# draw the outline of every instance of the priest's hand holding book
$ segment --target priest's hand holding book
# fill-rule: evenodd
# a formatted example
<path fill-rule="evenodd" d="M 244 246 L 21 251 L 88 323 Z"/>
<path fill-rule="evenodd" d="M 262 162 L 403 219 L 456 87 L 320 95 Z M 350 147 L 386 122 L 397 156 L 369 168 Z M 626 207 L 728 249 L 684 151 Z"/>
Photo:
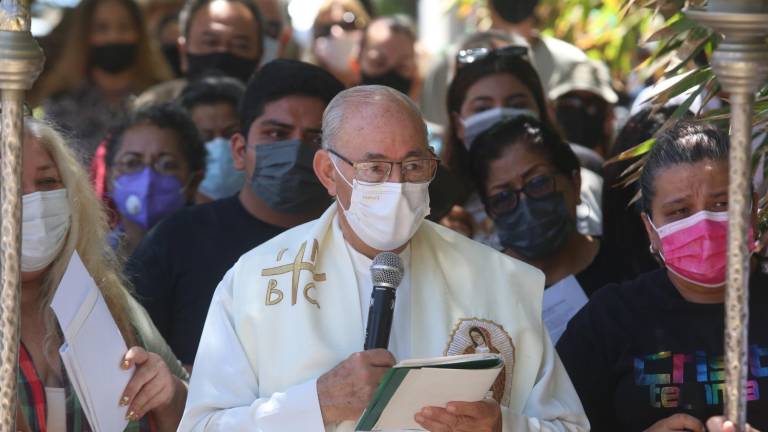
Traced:
<path fill-rule="evenodd" d="M 501 420 L 501 411 L 498 402 L 492 399 L 488 399 L 476 402 L 449 402 L 446 408 L 436 407 L 427 407 L 421 410 L 415 417 L 417 423 L 430 432 L 498 432 L 502 431 Z"/>
<path fill-rule="evenodd" d="M 354 353 L 328 372 L 319 377 L 317 381 L 317 388 L 319 403 L 325 425 L 333 424 L 348 420 L 356 421 L 364 411 L 379 385 L 384 374 L 396 363 L 394 357 L 389 351 L 382 349 L 375 349 L 366 351 Z"/>
<path fill-rule="evenodd" d="M 323 420 L 326 425 L 349 420 L 359 420 L 356 430 L 390 429 L 394 426 L 412 429 L 420 427 L 433 432 L 501 432 L 501 406 L 494 399 L 463 399 L 468 401 L 461 402 L 454 399 L 455 387 L 468 388 L 477 387 L 481 394 L 487 390 L 498 374 L 502 364 L 497 355 L 469 355 L 405 361 L 396 365 L 394 357 L 390 352 L 383 349 L 373 349 L 353 354 L 317 380 L 317 392 Z M 422 395 L 439 392 L 445 399 L 431 399 Z M 453 389 L 441 388 L 447 385 Z"/>

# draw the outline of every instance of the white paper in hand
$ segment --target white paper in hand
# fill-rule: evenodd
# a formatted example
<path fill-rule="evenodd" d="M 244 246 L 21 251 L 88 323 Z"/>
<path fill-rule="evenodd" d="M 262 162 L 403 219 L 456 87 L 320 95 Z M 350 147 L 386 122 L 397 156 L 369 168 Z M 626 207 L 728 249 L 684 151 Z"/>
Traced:
<path fill-rule="evenodd" d="M 111 432 L 124 430 L 128 423 L 125 417 L 127 408 L 119 406 L 119 401 L 126 386 L 133 374 L 133 370 L 124 370 L 119 367 L 127 348 L 120 332 L 99 290 L 75 251 L 72 256 L 67 270 L 53 298 L 52 306 L 64 334 L 65 344 L 61 347 L 60 352 L 68 377 L 75 390 L 92 429 L 96 432 Z"/>
<path fill-rule="evenodd" d="M 588 301 L 586 294 L 574 276 L 570 276 L 544 290 L 542 310 L 543 308 L 543 321 L 549 333 L 552 343 L 556 344 L 559 339 L 565 331 L 570 320 Z"/>

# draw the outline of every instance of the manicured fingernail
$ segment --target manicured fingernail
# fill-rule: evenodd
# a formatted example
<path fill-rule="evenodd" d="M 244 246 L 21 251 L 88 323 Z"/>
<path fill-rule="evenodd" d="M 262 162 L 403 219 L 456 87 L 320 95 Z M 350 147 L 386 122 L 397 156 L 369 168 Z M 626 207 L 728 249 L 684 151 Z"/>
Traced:
<path fill-rule="evenodd" d="M 448 412 L 453 413 L 456 411 L 456 407 L 452 405 L 448 405 L 446 409 Z"/>
<path fill-rule="evenodd" d="M 135 413 L 134 411 L 129 411 L 127 415 L 126 414 L 126 419 L 130 421 L 132 421 L 134 419 Z"/>
<path fill-rule="evenodd" d="M 123 360 L 121 363 L 121 367 L 124 369 L 129 369 L 130 367 L 130 362 L 127 360 Z"/>
<path fill-rule="evenodd" d="M 129 397 L 127 396 L 123 396 L 119 402 L 120 406 L 127 406 L 129 401 Z"/>

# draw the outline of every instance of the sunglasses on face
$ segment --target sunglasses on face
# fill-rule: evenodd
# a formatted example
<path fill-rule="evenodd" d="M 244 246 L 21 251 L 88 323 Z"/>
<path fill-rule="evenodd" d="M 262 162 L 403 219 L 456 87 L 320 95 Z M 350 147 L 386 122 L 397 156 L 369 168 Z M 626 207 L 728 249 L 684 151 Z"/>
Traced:
<path fill-rule="evenodd" d="M 317 38 L 330 36 L 334 27 L 338 27 L 345 31 L 352 31 L 360 29 L 362 26 L 359 22 L 358 18 L 351 12 L 345 12 L 341 20 L 317 26 L 314 30 L 314 37 Z"/>

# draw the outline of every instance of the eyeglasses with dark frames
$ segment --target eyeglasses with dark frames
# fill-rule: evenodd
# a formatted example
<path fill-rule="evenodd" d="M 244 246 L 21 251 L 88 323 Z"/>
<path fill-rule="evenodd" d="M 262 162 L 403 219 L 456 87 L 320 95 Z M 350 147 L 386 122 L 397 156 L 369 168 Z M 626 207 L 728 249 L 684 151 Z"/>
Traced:
<path fill-rule="evenodd" d="M 489 215 L 496 216 L 514 211 L 517 207 L 520 201 L 520 194 L 524 193 L 527 198 L 534 199 L 541 199 L 555 192 L 556 190 L 556 180 L 554 174 L 537 175 L 519 189 L 515 189 L 511 188 L 507 190 L 493 195 L 488 198 L 487 204 Z"/>

